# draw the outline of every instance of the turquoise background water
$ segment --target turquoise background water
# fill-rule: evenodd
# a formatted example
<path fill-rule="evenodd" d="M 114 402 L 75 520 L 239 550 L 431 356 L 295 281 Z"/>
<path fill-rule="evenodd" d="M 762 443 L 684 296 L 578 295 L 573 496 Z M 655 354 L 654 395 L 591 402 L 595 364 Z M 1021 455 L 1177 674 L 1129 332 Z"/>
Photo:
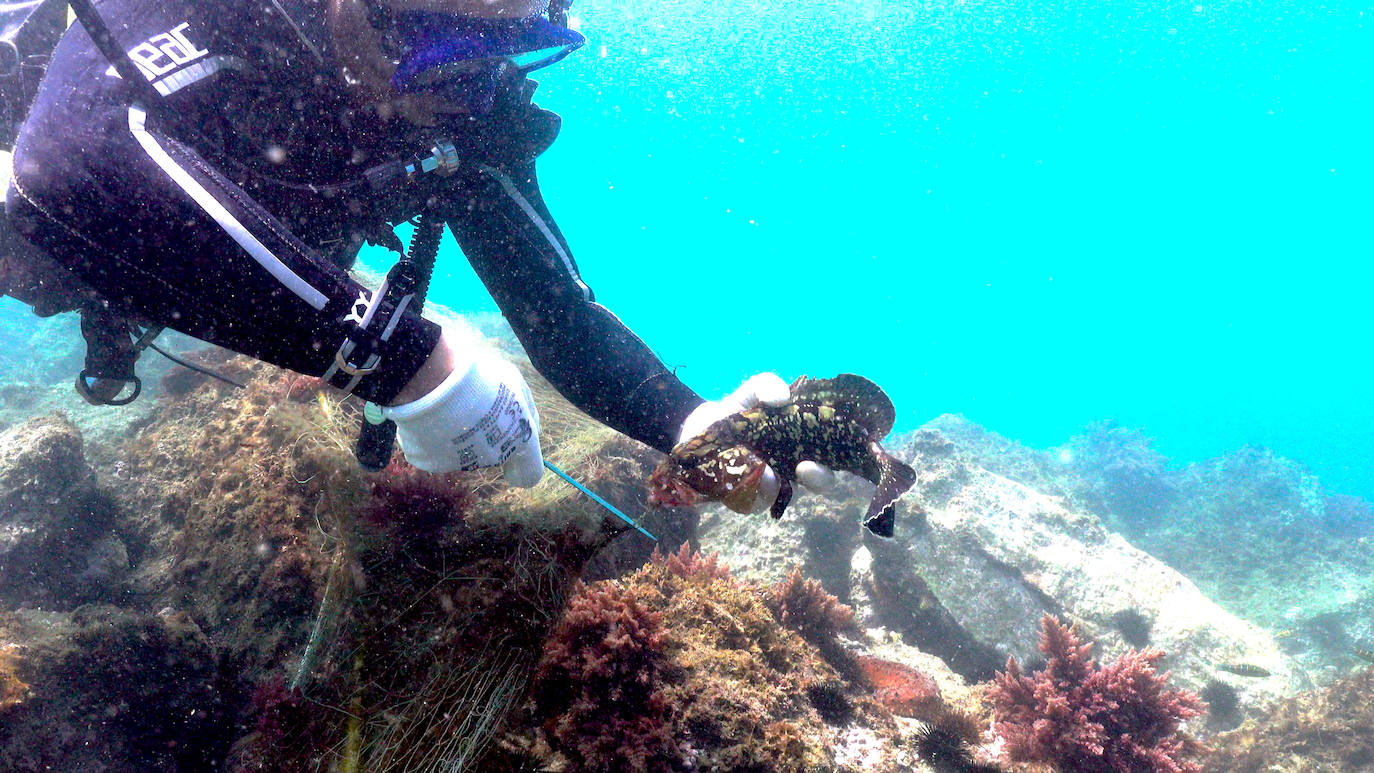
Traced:
<path fill-rule="evenodd" d="M 692 0 L 580 0 L 573 10 L 590 44 L 543 74 L 538 102 L 564 115 L 564 134 L 540 164 L 544 192 L 598 298 L 623 318 L 690 384 L 709 397 L 764 368 L 790 376 L 860 372 L 883 384 L 897 405 L 900 429 L 952 411 L 1035 446 L 1057 445 L 1088 422 L 1109 417 L 1146 430 L 1164 453 L 1183 463 L 1257 443 L 1309 464 L 1333 490 L 1374 497 L 1374 397 L 1369 296 L 1373 278 L 1372 6 L 1295 3 L 1069 3 Z M 494 309 L 456 253 L 435 296 L 463 309 Z"/>

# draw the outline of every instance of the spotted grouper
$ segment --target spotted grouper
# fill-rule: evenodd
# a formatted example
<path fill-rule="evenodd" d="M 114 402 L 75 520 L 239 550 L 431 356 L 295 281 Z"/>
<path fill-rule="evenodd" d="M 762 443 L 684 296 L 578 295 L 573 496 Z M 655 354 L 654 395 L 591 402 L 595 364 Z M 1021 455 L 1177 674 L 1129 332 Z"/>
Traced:
<path fill-rule="evenodd" d="M 799 378 L 790 385 L 791 401 L 779 406 L 760 405 L 731 415 L 710 425 L 704 432 L 679 444 L 649 477 L 650 505 L 689 506 L 702 501 L 719 501 L 743 513 L 757 497 L 766 464 L 772 468 L 780 481 L 780 492 L 770 511 L 773 518 L 781 517 L 791 500 L 796 467 L 801 461 L 811 461 L 860 476 L 877 485 L 863 524 L 877 536 L 890 538 L 893 534 L 897 499 L 915 483 L 914 470 L 881 448 L 880 442 L 892 428 L 896 414 L 890 399 L 876 384 L 858 375 L 842 374 L 832 379 Z"/>

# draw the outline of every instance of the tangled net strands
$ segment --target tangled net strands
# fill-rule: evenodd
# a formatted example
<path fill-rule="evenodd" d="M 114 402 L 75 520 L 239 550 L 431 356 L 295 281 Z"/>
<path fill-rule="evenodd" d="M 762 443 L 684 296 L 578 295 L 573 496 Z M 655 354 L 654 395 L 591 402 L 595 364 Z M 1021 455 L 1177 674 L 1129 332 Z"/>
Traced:
<path fill-rule="evenodd" d="M 320 529 L 333 547 L 318 604 L 304 631 L 305 645 L 287 677 L 310 723 L 285 739 L 291 751 L 268 744 L 256 747 L 257 769 L 303 771 L 476 771 L 509 715 L 523 704 L 549 632 L 560 618 L 574 578 L 606 534 L 587 528 L 596 522 L 569 516 L 569 504 L 583 505 L 561 482 L 541 486 L 542 491 L 511 491 L 476 474 L 437 476 L 421 474 L 398 459 L 381 474 L 365 479 L 369 492 Z M 357 424 L 328 394 L 302 388 L 296 401 L 306 416 L 294 445 L 351 462 L 346 440 Z M 553 409 L 545 420 L 566 430 L 568 437 L 550 452 L 595 472 L 605 465 L 605 432 L 581 430 L 577 413 Z M 297 483 L 317 471 L 292 470 Z"/>
<path fill-rule="evenodd" d="M 391 551 L 367 571 L 380 587 L 369 587 L 359 598 L 357 623 L 361 629 L 350 656 L 355 664 L 349 728 L 331 756 L 343 763 L 337 769 L 377 772 L 456 773 L 473 769 L 508 717 L 523 702 L 541 654 L 543 640 L 560 616 L 573 579 L 584 555 L 561 536 L 516 528 L 465 530 L 456 548 L 421 557 L 402 551 L 409 565 L 398 565 Z"/>
<path fill-rule="evenodd" d="M 344 603 L 345 592 L 341 578 L 344 562 L 349 552 L 345 546 L 341 544 L 336 547 L 326 578 L 326 585 L 309 640 L 290 684 L 291 689 L 301 689 L 315 665 L 321 644 L 325 641 L 327 632 L 332 633 L 336 626 L 341 608 Z"/>
<path fill-rule="evenodd" d="M 381 716 L 396 719 L 381 722 L 370 754 L 368 770 L 425 773 L 460 773 L 469 769 L 499 730 L 504 719 L 523 699 L 535 662 L 528 653 L 516 650 L 503 650 L 498 644 L 492 652 L 459 669 L 436 663 L 428 680 L 408 702 L 382 711 Z"/>

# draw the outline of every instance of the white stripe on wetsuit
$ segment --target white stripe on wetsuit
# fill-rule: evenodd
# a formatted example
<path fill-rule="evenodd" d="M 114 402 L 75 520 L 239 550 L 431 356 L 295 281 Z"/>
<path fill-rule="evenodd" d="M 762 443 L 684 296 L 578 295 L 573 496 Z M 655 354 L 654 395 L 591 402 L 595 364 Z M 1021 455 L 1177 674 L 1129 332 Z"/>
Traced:
<path fill-rule="evenodd" d="M 581 279 L 569 256 L 544 220 L 518 189 L 508 175 L 501 171 L 487 165 L 480 165 L 480 169 L 495 178 L 531 221 L 541 232 L 563 261 L 565 268 L 582 291 L 585 300 L 591 301 L 591 290 Z M 607 314 L 619 324 L 647 350 L 651 350 L 649 346 L 609 309 L 598 303 L 593 302 L 589 304 Z"/>
<path fill-rule="evenodd" d="M 328 297 L 297 274 L 264 245 L 198 181 L 172 158 L 153 135 L 146 130 L 146 109 L 135 103 L 129 110 L 129 123 L 131 131 L 150 158 L 180 187 L 242 248 L 280 283 L 317 311 L 325 309 Z"/>
<path fill-rule="evenodd" d="M 521 193 L 509 176 L 499 170 L 484 164 L 479 166 L 481 170 L 495 178 L 506 192 L 544 236 L 550 245 L 555 250 L 562 260 L 566 270 L 582 291 L 585 300 L 591 300 L 591 290 L 581 279 L 570 257 L 544 220 L 525 197 Z"/>

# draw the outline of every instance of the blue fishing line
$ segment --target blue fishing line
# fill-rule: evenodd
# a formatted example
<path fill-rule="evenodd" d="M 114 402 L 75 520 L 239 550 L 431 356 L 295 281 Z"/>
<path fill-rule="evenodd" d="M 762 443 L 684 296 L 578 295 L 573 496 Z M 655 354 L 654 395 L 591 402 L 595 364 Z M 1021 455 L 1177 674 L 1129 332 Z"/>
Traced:
<path fill-rule="evenodd" d="M 638 524 L 609 503 L 582 485 L 549 461 L 544 459 L 544 466 L 572 485 L 597 503 L 652 540 L 657 541 L 657 538 Z"/>

